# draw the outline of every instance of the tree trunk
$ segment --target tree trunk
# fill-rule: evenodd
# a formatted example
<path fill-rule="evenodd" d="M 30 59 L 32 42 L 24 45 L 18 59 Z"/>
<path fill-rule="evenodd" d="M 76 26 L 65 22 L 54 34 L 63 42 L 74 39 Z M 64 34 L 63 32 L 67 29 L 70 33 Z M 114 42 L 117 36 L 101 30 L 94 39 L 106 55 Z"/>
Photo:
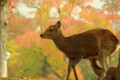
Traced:
<path fill-rule="evenodd" d="M 0 0 L 0 78 L 7 77 L 7 64 L 6 51 L 7 53 L 6 48 L 7 37 L 6 34 L 7 36 L 6 30 L 7 22 L 7 18 L 8 4 L 8 0 Z"/>

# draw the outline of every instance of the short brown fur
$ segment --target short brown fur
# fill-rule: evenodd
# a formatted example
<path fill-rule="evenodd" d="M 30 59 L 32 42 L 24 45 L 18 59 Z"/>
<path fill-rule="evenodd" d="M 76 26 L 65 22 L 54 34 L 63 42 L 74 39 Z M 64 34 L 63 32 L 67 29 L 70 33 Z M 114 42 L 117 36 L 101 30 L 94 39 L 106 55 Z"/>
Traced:
<path fill-rule="evenodd" d="M 66 80 L 68 80 L 70 75 L 70 74 L 72 67 L 75 75 L 76 80 L 78 80 L 78 79 L 75 68 L 76 64 L 82 59 L 86 59 L 95 58 L 99 61 L 102 66 L 104 70 L 102 74 L 101 75 L 99 80 L 103 80 L 108 68 L 107 65 L 106 60 L 107 56 L 111 55 L 115 49 L 118 43 L 118 42 L 117 38 L 113 35 L 113 33 L 106 29 L 94 29 L 87 31 L 83 33 L 78 34 L 70 36 L 71 37 L 64 37 L 60 29 L 61 24 L 59 20 L 55 25 L 51 25 L 44 33 L 40 35 L 43 38 L 45 38 L 53 40 L 55 44 L 58 48 L 60 50 L 67 56 L 69 60 L 68 71 Z"/>

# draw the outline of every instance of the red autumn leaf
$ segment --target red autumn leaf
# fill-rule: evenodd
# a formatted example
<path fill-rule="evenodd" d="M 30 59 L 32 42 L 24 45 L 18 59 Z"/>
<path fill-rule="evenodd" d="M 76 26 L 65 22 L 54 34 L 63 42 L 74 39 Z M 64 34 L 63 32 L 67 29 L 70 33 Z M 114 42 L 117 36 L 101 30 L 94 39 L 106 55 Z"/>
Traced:
<path fill-rule="evenodd" d="M 15 6 L 12 1 L 8 1 L 8 4 L 9 8 L 8 13 L 13 14 L 13 10 L 15 7 Z"/>

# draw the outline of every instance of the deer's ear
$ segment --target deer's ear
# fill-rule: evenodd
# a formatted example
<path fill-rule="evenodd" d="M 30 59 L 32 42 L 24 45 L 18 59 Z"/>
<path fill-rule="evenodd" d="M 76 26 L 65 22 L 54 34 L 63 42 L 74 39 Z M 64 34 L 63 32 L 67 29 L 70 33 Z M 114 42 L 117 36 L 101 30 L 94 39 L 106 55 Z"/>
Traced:
<path fill-rule="evenodd" d="M 59 21 L 57 21 L 56 26 L 58 28 L 60 28 L 61 24 L 61 22 Z"/>

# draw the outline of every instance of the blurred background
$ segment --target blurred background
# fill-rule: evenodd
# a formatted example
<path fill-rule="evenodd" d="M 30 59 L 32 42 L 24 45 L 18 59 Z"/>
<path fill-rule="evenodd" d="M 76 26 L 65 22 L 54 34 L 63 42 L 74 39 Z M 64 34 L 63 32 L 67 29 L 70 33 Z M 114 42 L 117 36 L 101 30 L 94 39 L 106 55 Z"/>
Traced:
<path fill-rule="evenodd" d="M 8 29 L 8 41 L 7 45 L 9 58 L 8 56 L 8 76 L 12 78 L 24 78 L 22 79 L 32 78 L 42 80 L 65 80 L 66 76 L 68 60 L 67 59 L 63 53 L 57 49 L 53 42 L 50 40 L 45 39 L 41 39 L 39 35 L 50 25 L 57 23 L 55 22 L 59 20 L 60 20 L 62 25 L 61 28 L 62 31 L 65 36 L 68 36 L 86 31 L 95 28 L 104 28 L 108 29 L 114 33 L 120 41 L 120 0 L 9 0 L 9 11 L 8 22 L 9 20 Z M 77 66 L 77 73 L 79 77 L 80 80 L 96 80 L 97 78 L 92 69 L 88 60 L 82 60 Z M 116 50 L 112 56 L 112 58 L 108 59 L 108 61 L 110 65 L 108 66 L 117 66 L 118 62 L 118 50 Z M 74 80 L 74 76 L 72 71 L 70 78 L 72 80 Z"/>

